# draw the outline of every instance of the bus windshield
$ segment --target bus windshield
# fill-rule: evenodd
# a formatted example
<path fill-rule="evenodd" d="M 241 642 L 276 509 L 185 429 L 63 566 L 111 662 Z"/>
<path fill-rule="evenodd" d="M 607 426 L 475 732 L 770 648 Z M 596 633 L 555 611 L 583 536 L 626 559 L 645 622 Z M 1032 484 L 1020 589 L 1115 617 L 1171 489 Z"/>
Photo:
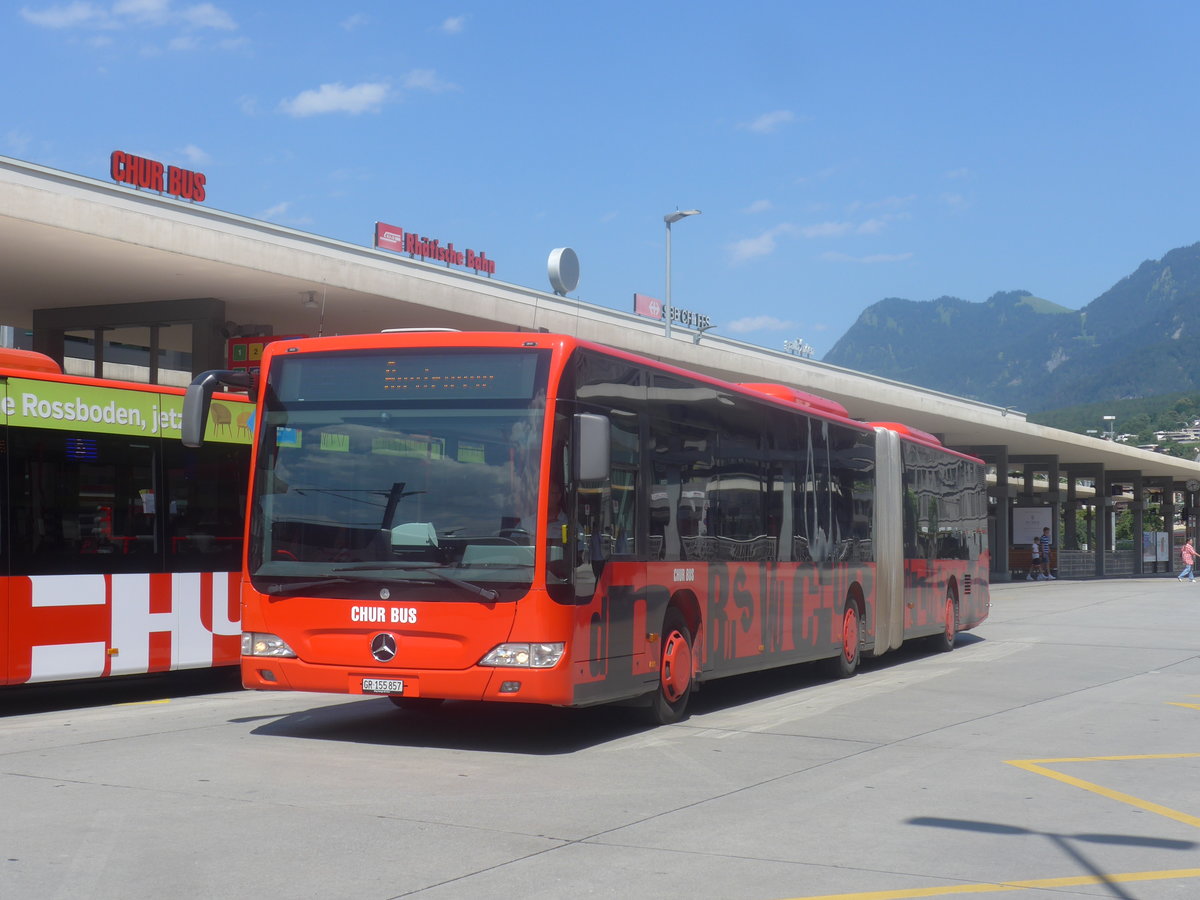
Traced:
<path fill-rule="evenodd" d="M 375 354 L 313 354 L 275 360 L 268 375 L 253 492 L 249 575 L 257 589 L 274 595 L 319 590 L 324 594 L 354 598 L 386 587 L 389 592 L 421 591 L 424 599 L 514 598 L 532 583 L 539 468 L 545 410 L 547 353 L 532 351 L 392 351 Z"/>

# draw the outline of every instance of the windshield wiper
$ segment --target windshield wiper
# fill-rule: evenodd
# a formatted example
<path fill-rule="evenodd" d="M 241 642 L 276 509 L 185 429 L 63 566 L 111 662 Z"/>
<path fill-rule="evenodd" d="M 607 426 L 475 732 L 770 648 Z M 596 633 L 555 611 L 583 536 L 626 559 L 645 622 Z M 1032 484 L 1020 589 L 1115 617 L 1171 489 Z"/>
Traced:
<path fill-rule="evenodd" d="M 337 572 L 372 571 L 386 570 L 390 568 L 406 571 L 414 571 L 427 574 L 473 593 L 490 602 L 499 598 L 499 592 L 449 575 L 439 569 L 418 563 L 395 562 L 384 565 L 368 565 L 349 567 L 340 567 L 333 570 Z"/>
<path fill-rule="evenodd" d="M 276 582 L 266 585 L 263 592 L 267 594 L 279 594 L 287 592 L 300 591 L 316 587 L 322 587 L 335 584 L 358 583 L 366 581 L 380 581 L 380 578 L 369 578 L 362 576 L 331 576 L 323 578 L 292 582 Z"/>

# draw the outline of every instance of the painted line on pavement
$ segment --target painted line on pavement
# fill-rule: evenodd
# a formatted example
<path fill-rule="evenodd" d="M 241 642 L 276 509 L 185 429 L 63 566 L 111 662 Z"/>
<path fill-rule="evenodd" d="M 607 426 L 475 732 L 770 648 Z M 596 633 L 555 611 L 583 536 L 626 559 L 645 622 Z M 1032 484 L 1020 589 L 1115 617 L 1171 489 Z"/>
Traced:
<path fill-rule="evenodd" d="M 1041 765 L 1045 763 L 1080 763 L 1104 761 L 1133 761 L 1200 758 L 1200 753 L 1146 755 L 1019 760 L 1007 760 L 1008 764 L 1082 789 L 1200 829 L 1200 818 L 1177 810 L 1059 772 Z"/>
<path fill-rule="evenodd" d="M 1106 875 L 1093 875 L 1003 882 L 818 895 L 791 898 L 791 900 L 917 900 L 927 898 L 1023 891 L 1037 889 L 1196 878 L 1200 878 L 1200 868 L 1157 870 Z M 1200 829 L 1200 818 L 1183 812 L 1047 768 L 1045 764 L 1184 759 L 1200 758 L 1200 753 L 1166 754 L 1014 760 L 1006 760 L 1008 764 Z"/>
<path fill-rule="evenodd" d="M 1036 889 L 1140 882 L 1192 878 L 1200 878 L 1200 868 L 1138 872 L 1098 876 L 1083 876 L 1016 881 L 992 884 L 977 884 L 820 895 L 791 898 L 791 900 L 915 900 L 925 898 L 1023 891 Z"/>

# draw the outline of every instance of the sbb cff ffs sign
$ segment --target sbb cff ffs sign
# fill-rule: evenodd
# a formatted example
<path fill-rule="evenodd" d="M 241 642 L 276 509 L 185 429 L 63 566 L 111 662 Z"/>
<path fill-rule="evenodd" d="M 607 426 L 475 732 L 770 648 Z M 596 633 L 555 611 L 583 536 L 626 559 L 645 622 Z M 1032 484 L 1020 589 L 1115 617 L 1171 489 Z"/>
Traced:
<path fill-rule="evenodd" d="M 121 151 L 115 151 L 111 154 L 110 173 L 113 180 L 137 188 L 142 188 L 172 195 L 181 199 L 202 202 L 205 198 L 206 175 L 174 166 L 166 166 L 161 162 L 141 157 Z"/>

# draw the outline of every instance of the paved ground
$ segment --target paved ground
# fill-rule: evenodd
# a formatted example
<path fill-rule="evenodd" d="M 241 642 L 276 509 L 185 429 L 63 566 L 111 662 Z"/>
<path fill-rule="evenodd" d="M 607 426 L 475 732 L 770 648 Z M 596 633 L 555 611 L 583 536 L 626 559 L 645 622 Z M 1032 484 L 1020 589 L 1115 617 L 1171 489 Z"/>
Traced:
<path fill-rule="evenodd" d="M 0 694 L 0 898 L 423 898 L 649 897 L 882 900 L 1003 893 L 1031 900 L 1087 897 L 1168 900 L 1200 897 L 1200 587 L 1159 579 L 1016 584 L 995 587 L 992 618 L 948 655 L 901 654 L 874 662 L 851 681 L 830 683 L 807 666 L 710 685 L 696 697 L 693 716 L 681 725 L 649 730 L 631 725 L 624 710 L 565 711 L 452 704 L 435 714 L 399 713 L 384 699 L 229 691 L 152 697 L 142 689 Z"/>

